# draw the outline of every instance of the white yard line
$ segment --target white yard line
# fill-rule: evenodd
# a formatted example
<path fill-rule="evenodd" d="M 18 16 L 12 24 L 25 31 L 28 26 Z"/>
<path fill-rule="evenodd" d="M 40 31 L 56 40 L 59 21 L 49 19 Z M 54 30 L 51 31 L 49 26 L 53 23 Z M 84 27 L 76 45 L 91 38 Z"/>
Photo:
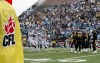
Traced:
<path fill-rule="evenodd" d="M 56 60 L 45 58 L 46 59 L 41 58 L 43 59 L 34 59 L 26 58 L 23 60 L 28 60 L 32 62 L 30 63 L 37 63 L 46 62 L 44 63 L 51 61 L 59 61 L 60 63 L 65 62 L 81 62 L 88 61 L 80 58 L 83 58 L 92 57 L 100 55 L 100 54 L 96 54 L 94 55 L 89 55 L 85 56 L 73 57 L 69 58 L 57 59 Z"/>
<path fill-rule="evenodd" d="M 84 58 L 96 56 L 100 55 L 100 54 L 93 54 L 95 55 L 90 55 L 84 56 L 74 57 L 69 58 L 71 59 L 82 58 Z"/>
<path fill-rule="evenodd" d="M 92 55 L 83 56 L 75 57 L 71 57 L 70 59 L 82 58 L 91 57 L 100 55 L 100 54 L 94 54 Z M 34 54 L 24 54 L 27 55 L 35 55 L 36 53 Z M 38 54 L 48 54 L 46 53 L 37 53 Z M 58 53 L 56 52 L 49 52 L 52 53 Z M 66 53 L 64 52 L 58 52 L 61 53 Z"/>
<path fill-rule="evenodd" d="M 45 53 L 41 53 L 29 54 L 23 54 L 26 55 L 32 55 L 39 54 L 43 54 L 54 53 L 67 53 L 65 52 L 45 52 L 47 53 L 43 52 Z"/>

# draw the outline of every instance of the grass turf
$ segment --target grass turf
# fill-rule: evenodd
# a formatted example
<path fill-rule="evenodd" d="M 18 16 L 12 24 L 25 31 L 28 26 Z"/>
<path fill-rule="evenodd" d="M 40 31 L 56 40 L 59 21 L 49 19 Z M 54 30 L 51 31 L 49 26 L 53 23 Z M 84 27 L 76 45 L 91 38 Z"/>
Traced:
<path fill-rule="evenodd" d="M 30 52 L 26 50 L 28 49 L 24 49 L 24 51 L 25 63 L 100 63 L 100 52 L 99 54 L 100 50 L 98 48 L 98 54 L 92 54 L 92 51 L 91 51 L 87 53 L 84 52 L 79 54 L 80 53 L 74 54 L 76 53 L 70 53 L 70 49 L 68 48 L 49 48 L 48 51 L 50 52 L 43 52 L 45 51 L 37 52 Z M 61 61 L 59 61 L 60 58 Z M 79 62 L 76 61 L 80 60 L 79 61 Z M 81 61 L 82 60 L 84 61 Z"/>

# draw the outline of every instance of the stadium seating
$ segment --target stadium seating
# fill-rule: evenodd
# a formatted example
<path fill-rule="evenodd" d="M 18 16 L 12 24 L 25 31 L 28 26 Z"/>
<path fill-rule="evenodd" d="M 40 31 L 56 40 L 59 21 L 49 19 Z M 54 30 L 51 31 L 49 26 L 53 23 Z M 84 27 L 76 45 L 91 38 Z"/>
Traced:
<path fill-rule="evenodd" d="M 19 16 L 22 29 L 21 27 L 21 29 L 23 34 L 28 38 L 28 32 L 31 30 L 37 31 L 32 34 L 36 33 L 35 34 L 35 35 L 39 33 L 39 34 L 43 35 L 42 34 L 49 36 L 47 35 L 50 35 L 50 39 L 55 39 L 56 37 L 56 39 L 60 37 L 66 37 L 66 39 L 71 36 L 72 32 L 75 31 L 82 32 L 86 32 L 91 34 L 93 30 L 98 30 L 97 34 L 98 33 L 99 35 L 100 31 L 99 28 L 96 27 L 100 25 L 99 19 L 95 17 L 100 9 L 97 5 L 99 4 L 93 4 L 95 3 L 81 1 L 79 2 L 74 2 L 78 0 L 69 0 L 71 1 L 65 0 L 59 0 L 51 1 L 53 0 L 48 0 L 42 5 L 46 5 L 45 6 L 35 7 L 39 9 L 35 10 L 30 8 L 33 8 L 31 7 L 25 12 L 20 16 Z M 47 4 L 53 6 L 46 6 Z M 35 11 L 30 11 L 29 9 L 33 10 Z M 69 3 L 70 1 L 74 3 Z M 33 12 L 36 11 L 35 13 Z M 68 3 L 65 3 L 66 2 Z"/>

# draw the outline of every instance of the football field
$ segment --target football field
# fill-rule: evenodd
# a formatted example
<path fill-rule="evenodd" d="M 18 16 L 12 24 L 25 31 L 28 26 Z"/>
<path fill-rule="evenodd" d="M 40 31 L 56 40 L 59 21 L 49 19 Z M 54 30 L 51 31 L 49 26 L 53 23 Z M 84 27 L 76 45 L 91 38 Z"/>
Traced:
<path fill-rule="evenodd" d="M 26 63 L 100 63 L 100 49 L 98 49 L 98 54 L 92 54 L 92 51 L 90 51 L 87 53 L 84 52 L 80 53 L 70 53 L 70 49 L 68 48 L 50 48 L 49 47 L 48 52 L 46 52 L 43 50 L 40 52 L 31 52 L 26 49 L 24 49 L 24 54 L 25 60 L 24 58 L 25 62 Z"/>

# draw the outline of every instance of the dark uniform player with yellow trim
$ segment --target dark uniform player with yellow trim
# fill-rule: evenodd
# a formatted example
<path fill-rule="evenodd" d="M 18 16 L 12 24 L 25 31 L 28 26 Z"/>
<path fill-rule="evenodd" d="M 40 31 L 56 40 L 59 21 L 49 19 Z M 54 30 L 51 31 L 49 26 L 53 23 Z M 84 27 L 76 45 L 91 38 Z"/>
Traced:
<path fill-rule="evenodd" d="M 91 48 L 90 39 L 91 38 L 88 32 L 86 35 L 85 46 L 85 52 L 87 53 L 88 52 L 88 48 L 92 49 Z"/>
<path fill-rule="evenodd" d="M 97 53 L 96 48 L 96 46 L 97 34 L 95 30 L 93 32 L 93 43 L 92 41 L 93 49 L 93 53 L 96 54 Z"/>
<path fill-rule="evenodd" d="M 77 41 L 75 47 L 75 52 L 76 54 L 79 48 L 79 52 L 80 54 L 81 50 L 82 38 L 81 33 L 79 33 L 76 35 L 76 39 Z"/>
<path fill-rule="evenodd" d="M 86 35 L 83 31 L 82 34 L 82 52 L 85 51 L 85 46 L 86 44 L 85 45 Z"/>
<path fill-rule="evenodd" d="M 71 53 L 72 53 L 75 46 L 76 40 L 75 34 L 77 33 L 73 32 L 71 44 Z"/>

